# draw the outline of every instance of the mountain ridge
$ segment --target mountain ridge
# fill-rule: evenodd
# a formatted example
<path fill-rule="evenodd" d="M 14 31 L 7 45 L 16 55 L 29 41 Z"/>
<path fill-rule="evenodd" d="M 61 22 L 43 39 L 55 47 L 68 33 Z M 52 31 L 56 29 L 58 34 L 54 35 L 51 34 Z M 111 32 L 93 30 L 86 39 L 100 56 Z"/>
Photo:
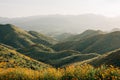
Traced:
<path fill-rule="evenodd" d="M 1 34 L 0 38 L 0 42 L 5 44 L 10 45 L 16 48 L 21 48 L 30 46 L 34 44 L 39 44 L 48 45 L 52 45 L 55 40 L 48 37 L 47 36 L 43 36 L 42 33 L 40 36 L 40 34 L 36 32 L 36 34 L 34 35 L 29 33 L 29 32 L 15 26 L 15 25 L 10 24 L 6 24 L 4 25 L 0 25 L 0 36 Z M 39 38 L 35 36 L 38 35 L 39 37 Z M 53 42 L 51 41 L 53 40 Z"/>
<path fill-rule="evenodd" d="M 120 47 L 119 44 L 120 44 L 119 39 L 120 41 L 120 31 L 115 31 L 117 32 L 113 32 L 105 34 L 101 34 L 97 35 L 87 38 L 83 39 L 84 40 L 74 41 L 68 41 L 60 43 L 57 44 L 53 46 L 53 49 L 58 50 L 56 51 L 63 50 L 68 50 L 70 49 L 79 51 L 83 53 L 103 53 L 111 51 L 116 49 Z"/>
<path fill-rule="evenodd" d="M 26 30 L 36 30 L 34 31 L 42 32 L 46 31 L 46 33 L 52 32 L 56 32 L 56 31 L 61 33 L 62 32 L 69 32 L 80 33 L 88 29 L 93 29 L 108 30 L 108 26 L 110 30 L 111 29 L 117 26 L 120 26 L 120 24 L 118 23 L 120 20 L 119 18 L 111 18 L 99 15 L 93 14 L 83 14 L 81 15 L 50 15 L 38 16 L 34 16 L 22 18 L 15 18 L 4 20 L 2 22 L 2 18 L 0 23 L 6 23 L 4 24 L 9 23 L 14 24 L 18 26 L 22 26 L 20 27 Z M 34 25 L 34 29 L 33 27 Z"/>

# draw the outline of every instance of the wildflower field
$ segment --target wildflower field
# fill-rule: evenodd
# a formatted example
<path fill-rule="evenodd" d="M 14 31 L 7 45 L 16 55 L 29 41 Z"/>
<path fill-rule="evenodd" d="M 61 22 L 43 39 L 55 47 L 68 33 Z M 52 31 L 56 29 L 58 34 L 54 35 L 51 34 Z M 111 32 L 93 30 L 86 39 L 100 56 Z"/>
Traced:
<path fill-rule="evenodd" d="M 0 68 L 0 80 L 120 80 L 120 69 L 112 66 L 104 66 L 104 65 L 98 68 L 94 68 L 93 66 L 86 64 L 87 65 L 75 66 L 68 66 L 64 68 L 57 68 L 59 69 L 53 68 L 48 68 L 40 70 L 33 70 L 25 68 Z"/>

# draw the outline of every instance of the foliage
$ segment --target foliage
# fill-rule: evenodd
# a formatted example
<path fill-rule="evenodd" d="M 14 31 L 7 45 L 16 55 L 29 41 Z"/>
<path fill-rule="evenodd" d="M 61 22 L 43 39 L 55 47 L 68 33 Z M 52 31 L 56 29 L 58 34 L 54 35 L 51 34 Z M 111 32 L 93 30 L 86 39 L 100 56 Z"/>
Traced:
<path fill-rule="evenodd" d="M 13 47 L 18 49 L 19 48 L 23 48 L 28 47 L 34 44 L 41 44 L 49 46 L 53 44 L 53 43 L 57 41 L 49 37 L 39 33 L 32 31 L 29 32 L 24 30 L 20 28 L 15 26 L 16 25 L 6 24 L 4 25 L 0 24 L 0 36 L 1 34 L 0 39 L 0 43 L 2 43 Z"/>
<path fill-rule="evenodd" d="M 108 67 L 109 66 L 104 66 L 104 65 L 100 67 L 96 68 L 93 67 L 93 66 L 86 64 L 78 66 L 68 66 L 64 68 L 57 68 L 59 69 L 52 68 L 48 68 L 40 70 L 32 70 L 25 68 L 8 68 L 6 69 L 0 68 L 0 80 L 119 80 L 120 78 L 120 69 L 112 66 Z"/>
<path fill-rule="evenodd" d="M 118 31 L 114 32 L 105 34 L 101 34 L 85 38 L 81 40 L 68 41 L 59 43 L 52 46 L 53 49 L 57 51 L 66 50 L 74 50 L 79 51 L 83 53 L 97 53 L 102 54 L 116 49 L 120 48 L 120 31 Z"/>
<path fill-rule="evenodd" d="M 63 41 L 77 41 L 82 40 L 86 38 L 92 37 L 100 34 L 104 34 L 105 33 L 99 30 L 91 30 L 89 29 L 83 32 L 83 33 L 71 36 L 67 38 L 65 38 L 67 39 Z"/>
<path fill-rule="evenodd" d="M 66 50 L 58 52 L 56 52 L 49 48 L 45 47 L 46 48 L 40 48 L 42 49 L 37 48 L 39 49 L 35 48 L 29 48 L 25 50 L 23 49 L 18 51 L 20 52 L 25 54 L 25 55 L 30 57 L 39 61 L 41 61 L 45 63 L 49 64 L 55 67 L 59 67 L 69 64 L 76 62 L 77 62 L 93 58 L 98 56 L 100 55 L 95 53 L 87 54 L 83 54 L 77 51 L 71 50 Z M 47 51 L 43 51 L 43 49 L 47 49 Z"/>
<path fill-rule="evenodd" d="M 0 68 L 15 68 L 17 65 L 17 67 L 28 68 L 36 70 L 38 69 L 42 69 L 43 68 L 48 67 L 48 65 L 41 62 L 39 62 L 31 58 L 19 53 L 12 49 L 9 49 L 1 45 L 0 46 Z"/>
<path fill-rule="evenodd" d="M 108 53 L 104 54 L 101 56 L 99 56 L 93 59 L 89 60 L 88 61 L 87 63 L 95 66 L 99 66 L 103 64 L 108 65 L 112 65 L 120 67 L 120 48 L 118 49 L 117 49 Z"/>

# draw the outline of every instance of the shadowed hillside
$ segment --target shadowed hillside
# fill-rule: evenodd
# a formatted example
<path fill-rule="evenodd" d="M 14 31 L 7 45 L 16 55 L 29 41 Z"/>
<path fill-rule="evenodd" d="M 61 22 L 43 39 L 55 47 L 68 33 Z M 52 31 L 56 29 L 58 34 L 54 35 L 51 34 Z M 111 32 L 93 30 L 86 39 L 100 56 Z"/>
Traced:
<path fill-rule="evenodd" d="M 99 67 L 103 65 L 105 66 L 105 65 L 109 66 L 120 67 L 120 49 L 116 49 L 116 50 L 111 51 L 102 55 L 100 55 L 96 57 L 86 60 L 80 62 L 76 62 L 70 65 L 80 65 L 89 64 L 95 67 Z M 66 66 L 66 65 L 65 64 L 65 66 Z"/>
<path fill-rule="evenodd" d="M 120 31 L 115 31 L 117 32 L 114 32 L 106 34 L 101 34 L 87 38 L 83 39 L 84 40 L 74 41 L 69 41 L 61 43 L 59 43 L 53 46 L 54 49 L 58 51 L 63 50 L 75 50 L 79 51 L 83 53 L 103 53 L 107 52 L 120 48 Z"/>
<path fill-rule="evenodd" d="M 45 50 L 47 51 L 43 50 L 45 51 L 35 48 L 27 48 L 29 49 L 25 49 L 17 50 L 22 53 L 23 53 L 28 56 L 39 61 L 41 61 L 45 63 L 49 64 L 55 67 L 60 67 L 65 65 L 68 64 L 81 61 L 93 58 L 99 56 L 99 55 L 94 53 L 88 54 L 83 54 L 77 51 L 69 50 L 62 51 L 58 52 L 50 51 L 52 50 L 49 51 Z"/>
<path fill-rule="evenodd" d="M 112 65 L 120 67 L 120 49 L 118 49 L 113 51 L 112 51 L 103 55 L 92 60 L 88 61 L 88 63 L 95 66 L 99 66 L 104 64 L 107 65 Z"/>

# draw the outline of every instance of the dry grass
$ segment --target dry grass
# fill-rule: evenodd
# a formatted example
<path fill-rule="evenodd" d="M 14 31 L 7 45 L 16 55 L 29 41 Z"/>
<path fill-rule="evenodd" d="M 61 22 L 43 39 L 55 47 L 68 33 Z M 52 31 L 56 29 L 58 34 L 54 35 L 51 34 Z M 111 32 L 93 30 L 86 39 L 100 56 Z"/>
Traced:
<path fill-rule="evenodd" d="M 0 80 L 120 80 L 120 69 L 118 68 L 116 68 L 112 66 L 109 67 L 105 66 L 104 65 L 98 68 L 94 68 L 93 66 L 86 64 L 85 65 L 77 66 L 69 66 L 65 68 L 57 68 L 59 69 L 51 68 L 44 69 L 37 71 L 39 70 L 32 70 L 25 68 L 10 68 L 4 69 L 6 68 L 0 68 Z"/>

